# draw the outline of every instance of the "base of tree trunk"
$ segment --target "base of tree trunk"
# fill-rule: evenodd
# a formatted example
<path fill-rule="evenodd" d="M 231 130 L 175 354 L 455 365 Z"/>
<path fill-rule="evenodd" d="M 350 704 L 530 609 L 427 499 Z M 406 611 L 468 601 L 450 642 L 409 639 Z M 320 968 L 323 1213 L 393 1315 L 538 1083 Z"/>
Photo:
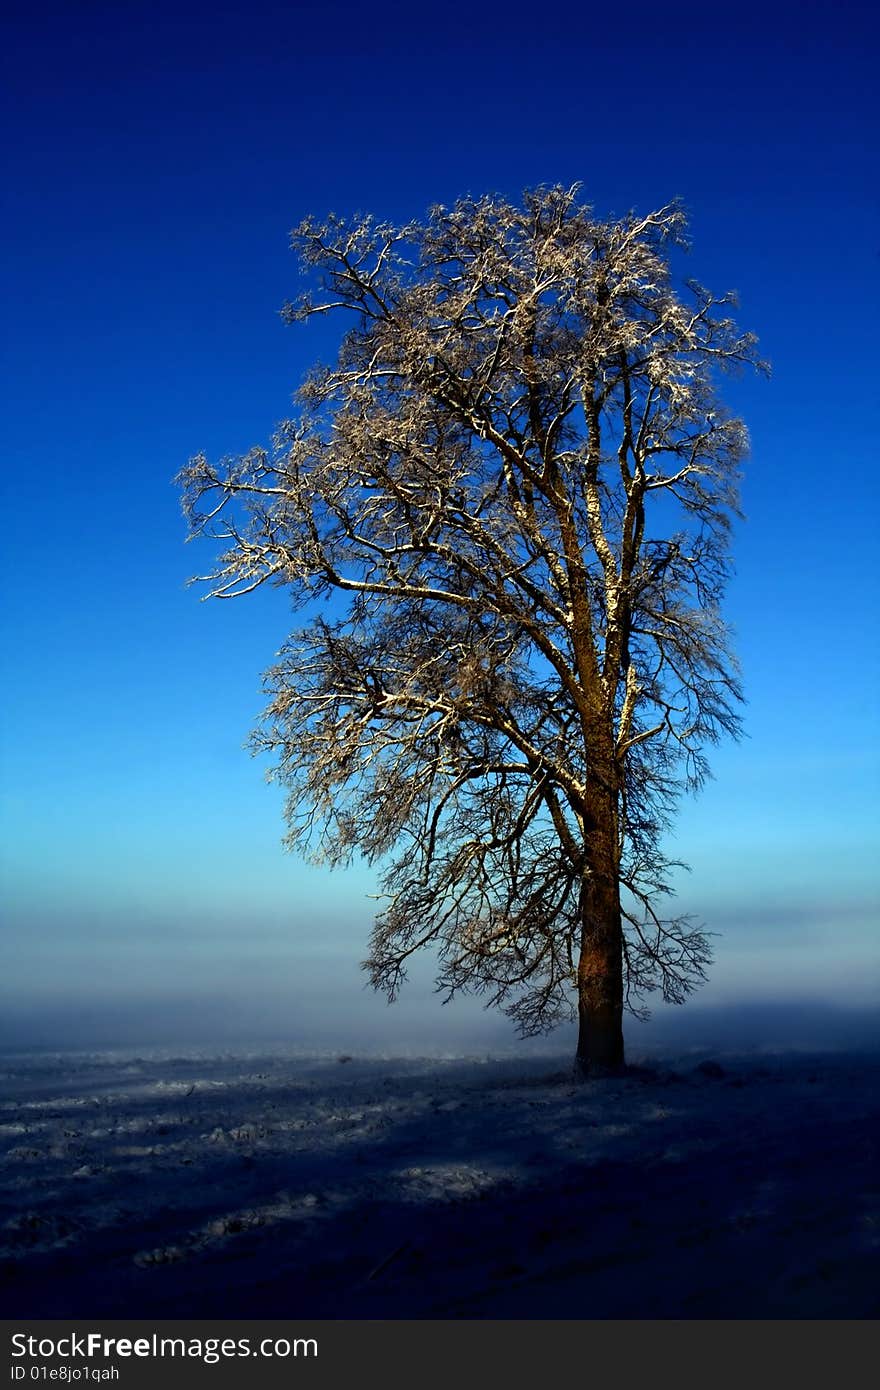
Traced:
<path fill-rule="evenodd" d="M 623 1060 L 618 1064 L 604 1064 L 590 1061 L 576 1056 L 573 1066 L 573 1079 L 577 1082 L 622 1076 L 629 1073 L 630 1069 Z"/>
<path fill-rule="evenodd" d="M 580 1008 L 579 1033 L 575 1064 L 576 1071 L 585 1078 L 619 1074 L 625 1070 L 625 1057 L 623 1031 L 623 1006 L 607 1005 L 598 1007 L 583 1003 Z"/>

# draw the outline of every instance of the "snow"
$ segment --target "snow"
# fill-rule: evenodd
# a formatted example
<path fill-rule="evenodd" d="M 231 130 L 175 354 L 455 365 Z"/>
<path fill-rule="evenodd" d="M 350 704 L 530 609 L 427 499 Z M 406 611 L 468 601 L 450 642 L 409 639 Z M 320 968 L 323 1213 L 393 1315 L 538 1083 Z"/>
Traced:
<path fill-rule="evenodd" d="M 877 1170 L 880 1056 L 857 1053 L 665 1058 L 623 1077 L 573 1084 L 567 1057 L 340 1057 L 267 1049 L 233 1056 L 199 1052 L 8 1054 L 0 1056 L 0 1293 L 6 1316 L 50 1317 L 687 1318 L 711 1317 L 862 1318 L 880 1313 L 880 1181 Z"/>

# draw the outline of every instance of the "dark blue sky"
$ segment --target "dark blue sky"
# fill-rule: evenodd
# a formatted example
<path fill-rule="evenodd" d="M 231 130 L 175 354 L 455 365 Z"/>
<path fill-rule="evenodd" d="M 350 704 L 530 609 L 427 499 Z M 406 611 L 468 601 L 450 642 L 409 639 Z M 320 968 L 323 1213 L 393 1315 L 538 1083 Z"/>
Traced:
<path fill-rule="evenodd" d="M 731 603 L 749 698 L 747 743 L 718 752 L 715 784 L 681 816 L 677 848 L 695 869 L 682 894 L 723 935 L 710 998 L 877 996 L 879 975 L 870 900 L 876 893 L 877 764 L 876 499 L 878 269 L 876 63 L 878 24 L 873 5 L 754 5 L 271 5 L 89 3 L 13 6 L 6 30 L 6 201 L 3 603 L 4 877 L 11 965 L 6 986 L 21 1002 L 199 999 L 205 1008 L 236 999 L 243 1026 L 272 1007 L 294 1024 L 303 990 L 377 1020 L 357 974 L 370 913 L 368 873 L 329 877 L 282 856 L 280 805 L 240 746 L 261 705 L 259 677 L 288 630 L 286 603 L 277 592 L 237 605 L 201 605 L 182 582 L 209 557 L 185 547 L 172 477 L 192 452 L 229 453 L 266 440 L 310 361 L 331 351 L 331 327 L 283 328 L 277 310 L 298 285 L 287 231 L 308 212 L 371 210 L 383 218 L 408 218 L 457 195 L 577 180 L 601 214 L 649 209 L 679 195 L 692 213 L 691 273 L 716 290 L 739 289 L 741 324 L 758 332 L 774 378 L 734 381 L 726 395 L 748 421 L 753 441 Z"/>

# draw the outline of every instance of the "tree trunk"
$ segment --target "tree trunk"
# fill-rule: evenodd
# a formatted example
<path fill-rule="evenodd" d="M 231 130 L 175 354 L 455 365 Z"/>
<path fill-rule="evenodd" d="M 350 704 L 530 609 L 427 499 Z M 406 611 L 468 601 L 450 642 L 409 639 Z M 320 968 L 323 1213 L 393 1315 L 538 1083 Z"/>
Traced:
<path fill-rule="evenodd" d="M 578 968 L 579 1032 L 576 1065 L 580 1075 L 594 1075 L 622 1069 L 624 1065 L 623 1016 L 623 966 L 619 888 L 616 878 L 596 875 L 584 886 L 584 905 L 582 939 Z"/>
<path fill-rule="evenodd" d="M 576 1058 L 576 1073 L 582 1076 L 603 1074 L 624 1068 L 623 1013 L 624 984 L 622 928 L 617 850 L 616 797 L 609 793 L 607 782 L 594 801 L 595 813 L 592 830 L 588 838 L 587 871 L 581 893 L 582 934 L 577 974 L 579 1018 L 579 1034 Z"/>

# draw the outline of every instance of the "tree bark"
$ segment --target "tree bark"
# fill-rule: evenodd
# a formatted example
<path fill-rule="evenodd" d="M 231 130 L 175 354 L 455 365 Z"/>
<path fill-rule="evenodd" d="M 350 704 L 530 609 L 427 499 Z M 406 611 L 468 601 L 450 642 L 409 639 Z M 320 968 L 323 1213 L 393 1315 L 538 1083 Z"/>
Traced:
<path fill-rule="evenodd" d="M 594 884 L 588 892 L 577 978 L 578 990 L 579 1030 L 576 1063 L 578 1074 L 586 1076 L 621 1070 L 625 1064 L 623 1032 L 623 965 L 619 898 L 615 884 Z"/>
<path fill-rule="evenodd" d="M 581 894 L 581 943 L 577 972 L 579 1031 L 575 1072 L 582 1077 L 618 1071 L 624 1067 L 623 1012 L 624 990 L 622 925 L 617 847 L 616 795 L 610 790 L 610 776 L 592 799 L 594 809 L 593 824 L 588 838 L 585 876 Z"/>

